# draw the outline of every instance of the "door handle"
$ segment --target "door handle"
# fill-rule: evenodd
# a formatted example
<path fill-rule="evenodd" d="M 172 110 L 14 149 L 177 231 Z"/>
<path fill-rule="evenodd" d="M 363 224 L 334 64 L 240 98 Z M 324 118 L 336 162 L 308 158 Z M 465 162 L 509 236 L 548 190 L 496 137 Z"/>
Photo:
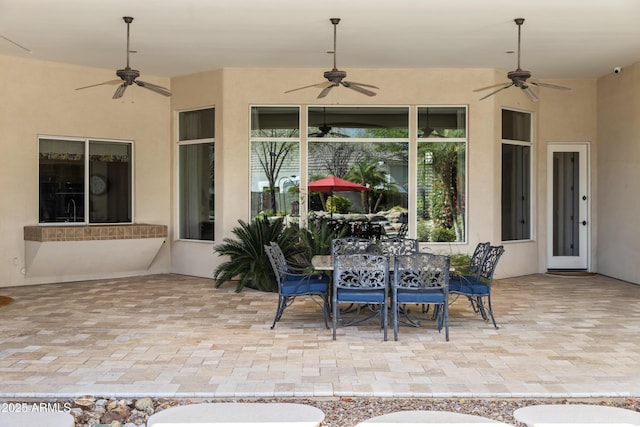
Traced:
<path fill-rule="evenodd" d="M 586 226 L 587 225 L 587 221 L 585 220 L 583 220 L 582 223 L 583 226 Z"/>

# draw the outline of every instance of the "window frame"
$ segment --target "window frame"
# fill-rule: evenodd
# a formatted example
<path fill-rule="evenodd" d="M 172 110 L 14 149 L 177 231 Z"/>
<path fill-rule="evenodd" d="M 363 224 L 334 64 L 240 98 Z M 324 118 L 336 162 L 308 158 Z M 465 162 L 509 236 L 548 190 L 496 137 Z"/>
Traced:
<path fill-rule="evenodd" d="M 176 188 L 175 215 L 176 221 L 175 225 L 176 235 L 176 240 L 187 242 L 214 243 L 216 238 L 215 228 L 216 206 L 215 201 L 216 149 L 215 139 L 216 119 L 216 109 L 214 105 L 210 105 L 201 107 L 175 110 L 175 125 L 176 180 Z M 209 145 L 210 143 L 213 148 L 213 222 L 212 239 L 196 239 L 181 236 L 182 227 L 181 200 L 182 195 L 181 190 L 180 147 L 190 145 Z M 185 113 L 199 111 L 212 110 L 213 128 L 213 136 L 205 138 L 187 139 L 181 140 L 180 114 Z"/>
<path fill-rule="evenodd" d="M 306 152 L 304 157 L 305 165 L 304 174 L 307 178 L 305 186 L 311 181 L 309 159 L 312 144 L 318 144 L 327 142 L 352 144 L 387 143 L 398 143 L 406 145 L 406 170 L 404 176 L 407 181 L 400 184 L 406 186 L 407 196 L 407 213 L 411 222 L 411 199 L 410 195 L 413 187 L 411 176 L 412 166 L 412 146 L 411 142 L 412 106 L 404 104 L 393 105 L 383 104 L 333 104 L 329 105 L 317 104 L 307 104 L 305 110 L 305 122 L 306 126 L 303 133 L 306 146 Z M 309 136 L 310 130 L 317 127 L 309 125 L 310 108 L 316 110 L 320 108 L 334 110 L 328 112 L 330 116 L 341 109 L 366 112 L 366 110 L 374 111 L 384 116 L 384 109 L 396 110 L 403 113 L 396 116 L 404 116 L 406 120 L 406 135 L 400 136 L 347 136 L 343 137 L 326 135 L 322 136 Z M 307 219 L 312 211 L 310 204 L 311 200 L 307 197 L 305 205 L 306 210 L 305 214 Z M 362 116 L 375 118 L 377 114 L 368 114 L 363 113 Z M 405 129 L 392 126 L 384 129 Z M 317 110 L 313 114 L 320 114 Z"/>
<path fill-rule="evenodd" d="M 259 211 L 254 215 L 253 196 L 253 176 L 254 168 L 252 163 L 253 157 L 253 143 L 282 143 L 291 142 L 297 145 L 298 160 L 294 163 L 297 167 L 297 175 L 300 180 L 298 183 L 298 194 L 297 198 L 299 219 L 302 214 L 302 201 L 303 195 L 301 190 L 302 186 L 303 162 L 302 164 L 303 146 L 303 106 L 294 104 L 275 104 L 271 105 L 259 104 L 251 104 L 249 107 L 249 120 L 248 127 L 249 131 L 248 152 L 248 176 L 249 188 L 248 193 L 249 197 L 248 216 L 252 220 L 258 216 L 265 210 Z M 254 128 L 254 109 L 273 109 L 277 115 L 277 110 L 297 109 L 298 118 L 296 131 L 293 136 L 254 136 L 254 130 L 259 130 L 263 128 Z M 280 174 L 275 186 L 279 188 L 278 184 L 291 175 L 284 175 Z M 272 216 L 279 216 L 278 212 L 282 211 L 287 212 L 286 203 L 284 209 L 277 209 Z M 304 172 L 306 175 L 306 167 Z M 276 194 L 283 194 L 279 192 Z M 305 117 L 304 123 L 306 123 Z"/>
<path fill-rule="evenodd" d="M 501 136 L 500 159 L 501 164 L 500 199 L 500 238 L 501 242 L 529 242 L 534 240 L 534 234 L 535 230 L 534 225 L 535 220 L 534 197 L 534 139 L 535 117 L 533 112 L 507 107 L 502 107 L 500 111 L 501 125 Z M 528 229 L 528 237 L 524 238 L 505 239 L 503 233 L 504 223 L 503 210 L 504 196 L 503 192 L 504 170 L 504 156 L 503 151 L 504 145 L 520 146 L 529 148 L 528 171 L 528 220 L 529 224 Z M 504 120 L 503 115 L 504 110 L 529 115 L 529 125 L 528 140 L 518 140 L 503 138 L 504 130 L 502 121 Z"/>
<path fill-rule="evenodd" d="M 80 226 L 103 225 L 132 224 L 135 222 L 135 145 L 133 140 L 125 140 L 105 138 L 98 138 L 39 134 L 37 137 L 37 145 L 38 159 L 37 163 L 38 197 L 38 226 Z M 83 185 L 83 208 L 84 216 L 83 221 L 60 221 L 42 222 L 40 217 L 41 201 L 40 203 L 41 195 L 40 178 L 41 170 L 40 147 L 41 140 L 50 140 L 64 142 L 82 142 L 84 146 Z M 125 144 L 129 146 L 130 153 L 130 157 L 129 161 L 131 174 L 129 191 L 130 193 L 129 204 L 131 215 L 131 221 L 107 222 L 90 221 L 89 212 L 91 192 L 90 191 L 90 181 L 91 143 L 102 143 Z"/>
<path fill-rule="evenodd" d="M 418 234 L 418 223 L 419 219 L 418 214 L 418 163 L 420 160 L 418 157 L 419 147 L 420 143 L 427 142 L 464 143 L 465 156 L 464 175 L 464 198 L 463 203 L 464 209 L 464 213 L 462 217 L 464 222 L 464 238 L 459 241 L 453 241 L 449 242 L 441 241 L 420 241 L 421 244 L 438 245 L 464 245 L 468 243 L 469 235 L 469 211 L 468 207 L 469 195 L 469 169 L 470 165 L 469 150 L 469 106 L 466 104 L 420 104 L 415 107 L 415 123 L 414 127 L 415 142 L 414 159 L 413 163 L 415 168 L 414 191 L 412 194 L 413 198 L 413 209 L 415 218 L 416 238 Z M 447 137 L 432 137 L 418 136 L 419 128 L 419 113 L 422 108 L 436 109 L 441 108 L 445 109 L 460 108 L 464 108 L 464 137 L 449 138 Z"/>

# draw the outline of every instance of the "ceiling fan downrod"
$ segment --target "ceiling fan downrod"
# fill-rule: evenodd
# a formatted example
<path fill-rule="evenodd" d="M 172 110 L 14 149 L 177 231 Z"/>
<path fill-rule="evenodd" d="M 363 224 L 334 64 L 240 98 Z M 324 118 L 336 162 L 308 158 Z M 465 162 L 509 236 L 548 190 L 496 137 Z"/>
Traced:
<path fill-rule="evenodd" d="M 517 51 L 518 55 L 517 62 L 517 70 L 521 70 L 520 62 L 521 58 L 521 27 L 525 20 L 524 18 L 516 18 L 514 20 L 518 27 L 518 42 Z"/>
<path fill-rule="evenodd" d="M 332 54 L 333 52 L 333 70 L 337 70 L 336 52 L 337 48 L 337 26 L 341 19 L 339 18 L 330 18 L 330 20 L 334 27 L 333 49 Z"/>

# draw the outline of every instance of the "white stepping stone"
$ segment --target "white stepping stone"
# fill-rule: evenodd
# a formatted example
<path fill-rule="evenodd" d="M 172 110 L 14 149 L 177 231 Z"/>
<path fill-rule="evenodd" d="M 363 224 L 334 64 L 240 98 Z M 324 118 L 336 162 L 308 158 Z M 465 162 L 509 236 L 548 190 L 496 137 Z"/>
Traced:
<path fill-rule="evenodd" d="M 479 416 L 446 411 L 438 411 L 416 410 L 414 411 L 399 411 L 368 419 L 356 425 L 356 427 L 417 427 L 421 426 L 436 427 L 462 427 L 466 426 L 475 427 L 497 427 L 512 426 L 492 419 Z"/>
<path fill-rule="evenodd" d="M 550 404 L 546 405 L 534 405 L 520 408 L 514 411 L 514 418 L 530 427 L 551 427 L 555 426 L 570 427 L 597 426 L 599 427 L 610 426 L 620 427 L 625 426 L 640 426 L 640 412 L 636 412 L 628 409 L 599 405 L 583 404 Z"/>
<path fill-rule="evenodd" d="M 37 426 L 56 427 L 75 427 L 75 419 L 71 414 L 64 412 L 39 412 L 0 412 L 0 427 L 33 427 Z"/>
<path fill-rule="evenodd" d="M 232 403 L 210 403 L 194 404 L 174 407 L 158 412 L 150 417 L 147 423 L 147 427 L 262 427 L 275 426 L 292 427 L 319 427 L 325 416 L 321 410 L 309 405 L 289 403 Z"/>

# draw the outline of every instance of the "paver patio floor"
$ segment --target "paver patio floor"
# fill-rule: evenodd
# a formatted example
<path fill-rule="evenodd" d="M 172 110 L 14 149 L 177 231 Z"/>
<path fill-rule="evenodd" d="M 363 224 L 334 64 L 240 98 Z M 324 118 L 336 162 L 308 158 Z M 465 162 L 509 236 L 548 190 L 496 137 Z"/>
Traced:
<path fill-rule="evenodd" d="M 336 342 L 324 327 L 319 307 L 308 300 L 298 300 L 286 312 L 274 330 L 270 330 L 278 295 L 246 289 L 238 294 L 232 284 L 216 290 L 211 279 L 174 275 L 164 275 L 6 288 L 0 288 L 0 294 L 14 298 L 14 303 L 0 307 L 0 397 L 70 397 L 84 395 L 183 397 L 308 397 L 361 396 L 398 397 L 640 397 L 640 286 L 604 277 L 561 277 L 543 274 L 496 280 L 492 295 L 499 331 L 472 311 L 463 297 L 450 306 L 450 342 L 446 342 L 432 320 L 424 320 L 422 328 L 401 327 L 399 341 L 384 341 L 375 321 L 355 327 L 339 327 Z"/>

